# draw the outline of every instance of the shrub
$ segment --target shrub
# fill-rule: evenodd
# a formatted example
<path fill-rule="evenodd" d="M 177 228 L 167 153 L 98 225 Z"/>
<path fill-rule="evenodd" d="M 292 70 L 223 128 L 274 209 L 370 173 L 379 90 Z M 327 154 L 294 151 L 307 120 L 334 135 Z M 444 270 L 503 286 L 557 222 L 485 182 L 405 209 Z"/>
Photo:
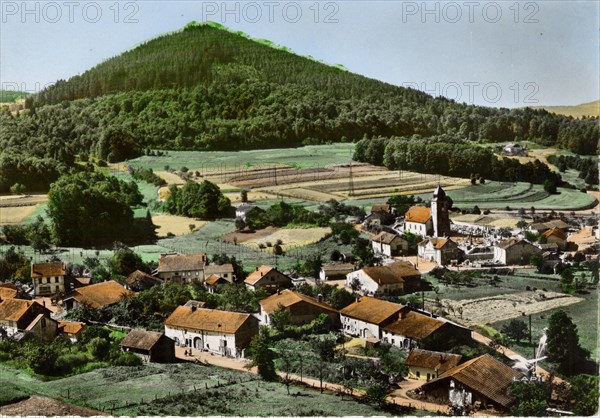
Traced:
<path fill-rule="evenodd" d="M 56 369 L 62 374 L 69 374 L 75 369 L 85 365 L 89 360 L 87 356 L 83 353 L 67 353 L 59 356 L 56 361 Z"/>
<path fill-rule="evenodd" d="M 143 364 L 142 359 L 139 357 L 131 353 L 120 353 L 114 357 L 110 363 L 114 366 L 139 366 Z"/>

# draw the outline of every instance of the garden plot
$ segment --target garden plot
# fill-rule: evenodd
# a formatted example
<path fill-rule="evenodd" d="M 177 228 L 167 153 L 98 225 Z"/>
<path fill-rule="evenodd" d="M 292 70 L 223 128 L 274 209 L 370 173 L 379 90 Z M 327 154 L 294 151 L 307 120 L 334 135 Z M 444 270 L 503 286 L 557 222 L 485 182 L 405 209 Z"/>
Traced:
<path fill-rule="evenodd" d="M 454 300 L 443 299 L 440 302 L 444 311 L 448 313 L 448 318 L 468 326 L 482 325 L 546 311 L 581 302 L 585 299 L 560 293 L 539 290 L 485 297 L 476 299 Z M 429 308 L 436 306 L 431 302 Z"/>

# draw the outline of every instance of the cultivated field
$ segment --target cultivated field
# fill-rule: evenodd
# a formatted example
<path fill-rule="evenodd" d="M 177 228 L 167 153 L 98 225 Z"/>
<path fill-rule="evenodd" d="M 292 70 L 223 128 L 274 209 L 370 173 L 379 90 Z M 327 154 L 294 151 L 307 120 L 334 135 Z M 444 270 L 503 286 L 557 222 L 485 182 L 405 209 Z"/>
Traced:
<path fill-rule="evenodd" d="M 152 216 L 152 222 L 157 226 L 156 233 L 159 238 L 168 236 L 169 233 L 176 236 L 181 235 L 188 234 L 201 228 L 207 224 L 207 221 L 197 220 L 181 216 L 177 216 L 168 214 L 157 214 Z"/>
<path fill-rule="evenodd" d="M 138 367 L 114 367 L 96 370 L 76 376 L 45 382 L 33 379 L 22 372 L 0 365 L 0 386 L 7 389 L 3 400 L 19 399 L 30 392 L 54 398 L 62 398 L 67 402 L 108 412 L 116 416 L 214 416 L 218 415 L 239 416 L 366 416 L 382 415 L 382 412 L 348 397 L 342 399 L 335 395 L 293 385 L 288 396 L 284 384 L 261 382 L 256 375 L 214 367 L 191 364 L 151 364 Z"/>
<path fill-rule="evenodd" d="M 508 207 L 514 209 L 535 207 L 535 209 L 553 210 L 569 210 L 586 209 L 595 205 L 597 201 L 591 195 L 577 190 L 558 188 L 558 194 L 551 195 L 545 191 L 541 185 L 534 185 L 522 182 L 508 183 L 489 181 L 482 185 L 472 185 L 461 189 L 448 191 L 448 195 L 453 199 L 455 207 L 463 207 L 468 208 L 476 205 L 483 209 L 504 209 Z"/>
<path fill-rule="evenodd" d="M 267 251 L 271 251 L 273 246 L 281 239 L 283 252 L 293 248 L 301 247 L 318 242 L 331 233 L 331 228 L 285 228 L 283 229 L 270 227 L 255 233 L 247 233 L 235 232 L 227 234 L 222 237 L 223 241 L 231 243 L 235 242 L 249 247 L 258 249 L 260 244 L 265 245 Z"/>
<path fill-rule="evenodd" d="M 19 224 L 25 221 L 29 217 L 36 212 L 36 209 L 44 205 L 47 201 L 47 195 L 43 194 L 37 194 L 33 195 L 8 195 L 0 196 L 0 225 L 10 225 Z"/>

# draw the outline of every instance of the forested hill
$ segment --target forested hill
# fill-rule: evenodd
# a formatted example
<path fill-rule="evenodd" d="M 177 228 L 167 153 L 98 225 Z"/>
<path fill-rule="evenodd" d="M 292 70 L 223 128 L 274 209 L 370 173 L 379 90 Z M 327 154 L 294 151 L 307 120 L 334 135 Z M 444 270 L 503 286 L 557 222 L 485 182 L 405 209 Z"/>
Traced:
<path fill-rule="evenodd" d="M 312 59 L 294 54 L 288 49 L 266 40 L 255 40 L 241 32 L 233 32 L 221 25 L 212 22 L 201 24 L 193 22 L 181 30 L 154 38 L 120 55 L 107 60 L 79 76 L 73 77 L 66 82 L 60 81 L 36 98 L 39 104 L 58 103 L 62 101 L 94 97 L 126 91 L 144 91 L 154 89 L 188 88 L 219 83 L 241 83 L 247 81 L 263 81 L 279 85 L 300 85 L 312 90 L 319 91 L 329 97 L 338 99 L 367 96 L 393 95 L 408 102 L 423 104 L 432 99 L 427 94 L 411 89 L 401 88 L 349 72 L 338 67 L 323 64 Z"/>
<path fill-rule="evenodd" d="M 0 108 L 0 192 L 5 191 L 16 182 L 24 183 L 27 189 L 47 189 L 50 182 L 74 164 L 75 156 L 93 156 L 111 161 L 135 157 L 145 149 L 228 150 L 290 147 L 331 142 L 356 141 L 366 138 L 448 138 L 484 142 L 507 142 L 529 140 L 547 146 L 563 147 L 580 154 L 596 154 L 599 136 L 598 118 L 575 119 L 534 109 L 499 109 L 462 104 L 443 98 L 434 98 L 424 93 L 371 79 L 297 55 L 268 41 L 258 41 L 215 24 L 193 24 L 179 31 L 157 37 L 100 64 L 81 75 L 56 84 L 26 100 L 27 111 L 14 115 L 6 107 Z"/>

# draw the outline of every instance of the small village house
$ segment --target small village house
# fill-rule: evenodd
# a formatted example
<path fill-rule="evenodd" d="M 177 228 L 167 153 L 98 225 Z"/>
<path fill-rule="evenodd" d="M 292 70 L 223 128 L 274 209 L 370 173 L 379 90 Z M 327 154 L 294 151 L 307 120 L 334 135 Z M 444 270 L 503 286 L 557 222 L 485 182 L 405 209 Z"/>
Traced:
<path fill-rule="evenodd" d="M 209 293 L 217 293 L 219 285 L 220 286 L 225 285 L 231 283 L 222 277 L 217 275 L 213 274 L 206 279 L 204 283 L 205 288 L 206 288 Z"/>
<path fill-rule="evenodd" d="M 171 254 L 163 255 L 159 258 L 157 272 L 157 276 L 164 281 L 173 281 L 186 284 L 204 281 L 204 269 L 208 261 L 207 255 L 203 253 L 195 254 Z"/>
<path fill-rule="evenodd" d="M 355 265 L 352 263 L 330 263 L 322 266 L 319 275 L 319 279 L 323 281 L 332 280 L 345 280 L 347 274 L 355 270 Z"/>
<path fill-rule="evenodd" d="M 372 238 L 371 242 L 373 250 L 375 254 L 381 254 L 390 257 L 407 254 L 408 250 L 408 242 L 400 236 L 385 231 Z"/>
<path fill-rule="evenodd" d="M 431 215 L 431 209 L 424 206 L 413 206 L 405 213 L 404 231 L 413 233 L 414 234 L 422 236 L 431 236 L 433 233 L 433 223 Z"/>
<path fill-rule="evenodd" d="M 5 299 L 14 298 L 18 298 L 19 293 L 19 289 L 15 284 L 11 283 L 0 283 L 0 302 L 1 302 Z"/>
<path fill-rule="evenodd" d="M 360 337 L 364 339 L 370 338 L 381 339 L 381 328 L 397 320 L 401 311 L 404 307 L 398 304 L 378 299 L 364 296 L 340 311 L 340 318 L 342 325 L 342 331 L 347 335 Z"/>
<path fill-rule="evenodd" d="M 435 318 L 416 312 L 406 309 L 401 312 L 397 320 L 383 327 L 382 332 L 382 340 L 394 346 L 402 349 L 409 350 L 426 346 L 434 346 L 439 349 L 449 349 L 453 343 L 465 343 L 469 341 L 471 337 L 471 331 L 467 328 L 461 326 L 450 322 L 442 318 Z"/>
<path fill-rule="evenodd" d="M 163 282 L 162 280 L 147 273 L 143 272 L 139 270 L 136 270 L 126 277 L 127 289 L 137 292 L 148 289 L 152 287 L 161 285 Z"/>
<path fill-rule="evenodd" d="M 494 262 L 505 265 L 525 265 L 530 264 L 530 259 L 533 254 L 540 254 L 541 250 L 537 247 L 523 239 L 515 238 L 510 238 L 497 243 L 494 247 Z"/>
<path fill-rule="evenodd" d="M 294 287 L 293 285 L 292 279 L 286 275 L 280 272 L 272 266 L 266 265 L 259 266 L 251 273 L 247 277 L 244 282 L 247 287 L 252 290 L 263 290 L 272 294 L 278 291 Z"/>
<path fill-rule="evenodd" d="M 204 269 L 204 273 L 205 277 L 208 277 L 214 275 L 218 276 L 226 280 L 227 282 L 232 283 L 234 282 L 234 266 L 230 263 L 220 265 L 216 264 L 205 265 Z"/>
<path fill-rule="evenodd" d="M 125 288 L 116 281 L 113 280 L 99 283 L 76 289 L 67 296 L 64 300 L 64 306 L 66 310 L 70 310 L 74 308 L 82 306 L 97 309 L 115 304 L 122 300 L 123 298 L 135 296 L 135 294 Z"/>
<path fill-rule="evenodd" d="M 544 222 L 540 222 L 531 224 L 527 229 L 538 234 L 542 234 L 550 229 L 555 228 L 562 230 L 563 232 L 567 232 L 571 226 L 561 219 L 554 219 Z"/>
<path fill-rule="evenodd" d="M 235 214 L 236 218 L 242 219 L 245 223 L 247 216 L 247 214 L 253 209 L 258 206 L 252 203 L 244 202 L 236 206 L 235 210 Z"/>
<path fill-rule="evenodd" d="M 339 325 L 339 314 L 338 310 L 316 298 L 311 297 L 295 291 L 289 290 L 284 290 L 259 301 L 260 309 L 259 315 L 262 325 L 271 326 L 271 315 L 281 309 L 283 309 L 289 312 L 291 322 L 295 324 L 303 324 L 311 322 L 320 315 L 325 314 L 329 319 L 331 325 Z"/>
<path fill-rule="evenodd" d="M 80 340 L 83 334 L 83 332 L 86 328 L 86 324 L 82 322 L 62 320 L 58 320 L 58 333 L 71 342 L 74 343 Z"/>
<path fill-rule="evenodd" d="M 477 405 L 482 410 L 505 412 L 515 399 L 509 395 L 508 389 L 515 379 L 521 379 L 524 375 L 486 354 L 454 367 L 438 377 L 422 385 L 418 390 L 422 394 L 421 399 L 437 403 L 447 404 L 449 400 L 449 393 L 451 386 L 458 384 L 466 389 L 469 401 L 467 405 L 473 407 Z"/>
<path fill-rule="evenodd" d="M 66 263 L 60 262 L 50 262 L 48 263 L 33 263 L 31 269 L 31 274 L 34 291 L 34 296 L 47 296 L 59 294 L 65 292 Z"/>
<path fill-rule="evenodd" d="M 371 225 L 389 225 L 393 223 L 396 215 L 395 208 L 388 204 L 373 204 L 371 210 L 370 214 L 365 218 L 364 223 Z"/>
<path fill-rule="evenodd" d="M 51 341 L 56 335 L 57 323 L 50 318 L 51 311 L 35 301 L 9 298 L 4 300 L 0 304 L 0 333 L 8 337 L 15 337 L 19 334 L 33 334 L 43 341 Z"/>
<path fill-rule="evenodd" d="M 554 227 L 544 232 L 541 236 L 545 238 L 548 244 L 556 244 L 560 250 L 564 250 L 567 244 L 567 234 L 563 230 L 556 227 Z"/>
<path fill-rule="evenodd" d="M 434 261 L 439 266 L 443 266 L 451 264 L 452 262 L 461 260 L 463 253 L 458 244 L 449 238 L 429 238 L 422 241 L 418 245 L 418 256 L 429 261 Z"/>
<path fill-rule="evenodd" d="M 437 377 L 456 366 L 460 363 L 462 357 L 461 355 L 442 352 L 417 349 L 412 349 L 406 359 L 405 364 L 408 368 L 408 378 L 412 379 L 428 381 Z"/>
<path fill-rule="evenodd" d="M 348 274 L 346 277 L 346 287 L 351 288 L 358 283 L 359 291 L 368 296 L 381 295 L 393 295 L 411 292 L 419 289 L 421 282 L 421 274 L 411 263 L 399 261 L 384 266 L 366 267 Z"/>
<path fill-rule="evenodd" d="M 252 315 L 234 312 L 183 306 L 179 306 L 165 321 L 165 335 L 174 340 L 177 346 L 193 348 L 199 350 L 206 351 L 224 356 L 240 358 L 244 356 L 244 351 L 252 339 L 259 331 L 259 320 Z"/>
<path fill-rule="evenodd" d="M 125 352 L 133 353 L 142 359 L 146 363 L 150 362 L 165 363 L 170 363 L 175 361 L 175 341 L 161 332 L 148 331 L 143 329 L 133 329 L 127 335 L 119 344 L 121 350 Z"/>

